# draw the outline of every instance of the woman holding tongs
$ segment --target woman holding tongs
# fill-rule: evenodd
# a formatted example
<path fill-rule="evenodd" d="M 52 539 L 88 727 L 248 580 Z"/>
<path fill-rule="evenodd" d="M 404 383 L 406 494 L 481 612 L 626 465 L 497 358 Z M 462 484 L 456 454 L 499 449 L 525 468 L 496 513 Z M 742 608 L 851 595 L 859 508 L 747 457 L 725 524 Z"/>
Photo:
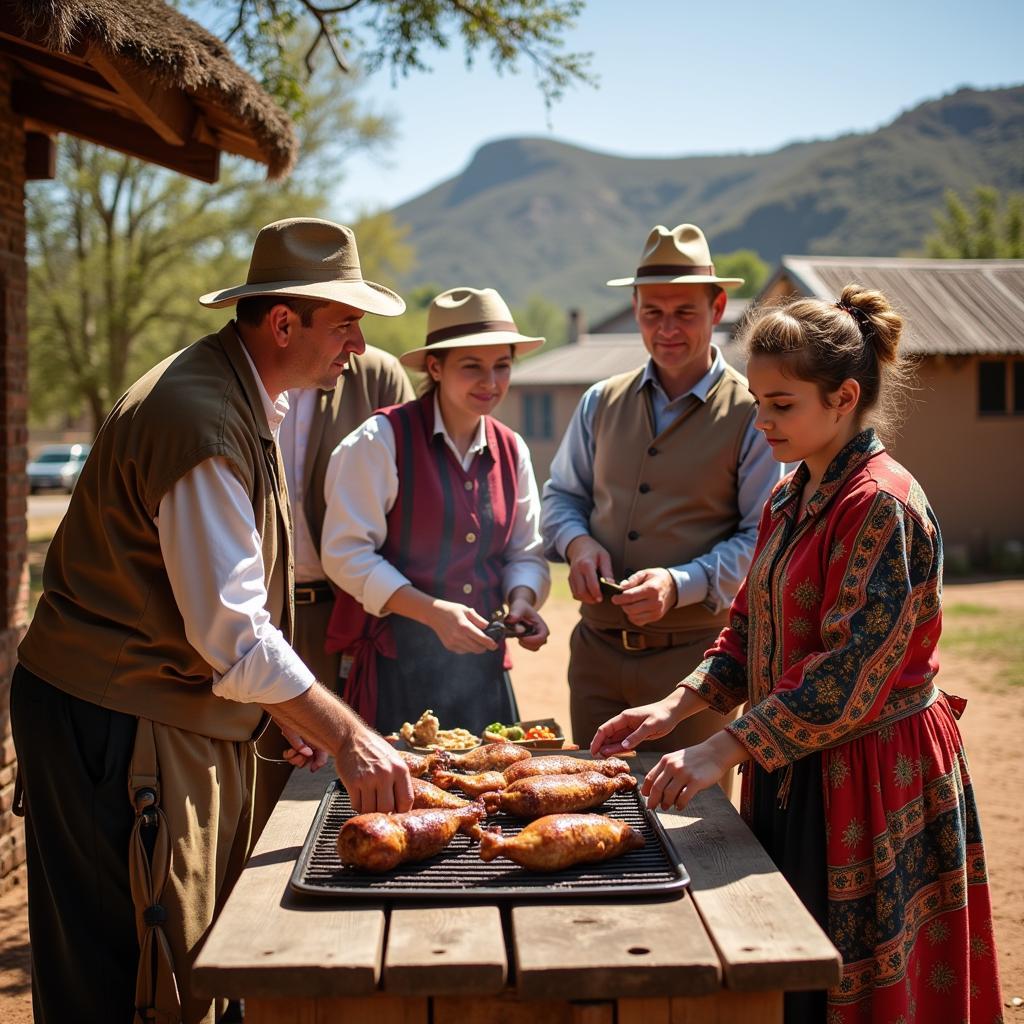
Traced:
<path fill-rule="evenodd" d="M 506 637 L 516 636 L 521 647 L 536 651 L 547 641 L 548 629 L 538 610 L 549 591 L 550 579 L 539 530 L 540 501 L 529 453 L 522 437 L 490 416 L 508 389 L 514 356 L 541 346 L 545 340 L 520 334 L 504 301 L 494 289 L 453 288 L 435 297 L 428 311 L 426 344 L 401 356 L 403 365 L 427 374 L 419 399 L 376 413 L 345 439 L 331 457 L 325 487 L 345 489 L 346 502 L 330 502 L 322 537 L 323 561 L 329 577 L 340 588 L 328 633 L 328 647 L 352 658 L 342 693 L 347 701 L 382 732 L 392 732 L 430 707 L 445 727 L 461 726 L 479 734 L 489 722 L 513 722 L 519 717 L 509 675 Z"/>

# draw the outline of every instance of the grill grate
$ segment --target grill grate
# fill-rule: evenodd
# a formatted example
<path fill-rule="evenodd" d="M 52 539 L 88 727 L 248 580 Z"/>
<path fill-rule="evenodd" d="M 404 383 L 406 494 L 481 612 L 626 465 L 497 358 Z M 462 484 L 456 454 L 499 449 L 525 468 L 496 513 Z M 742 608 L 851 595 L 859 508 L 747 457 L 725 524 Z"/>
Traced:
<path fill-rule="evenodd" d="M 654 895 L 683 888 L 690 879 L 673 851 L 656 816 L 648 813 L 637 790 L 617 794 L 589 813 L 603 813 L 627 822 L 644 836 L 646 846 L 606 862 L 579 865 L 559 872 L 532 872 L 501 858 L 486 863 L 479 858 L 477 842 L 459 833 L 442 853 L 420 863 L 403 865 L 390 872 L 376 875 L 341 865 L 336 852 L 336 839 L 343 824 L 354 814 L 347 792 L 336 779 L 323 797 L 292 875 L 291 886 L 295 892 L 323 897 L 390 899 L 416 899 L 458 894 L 459 899 L 583 897 L 633 894 Z M 501 813 L 488 816 L 485 825 L 500 825 L 505 836 L 516 835 L 530 822 Z"/>

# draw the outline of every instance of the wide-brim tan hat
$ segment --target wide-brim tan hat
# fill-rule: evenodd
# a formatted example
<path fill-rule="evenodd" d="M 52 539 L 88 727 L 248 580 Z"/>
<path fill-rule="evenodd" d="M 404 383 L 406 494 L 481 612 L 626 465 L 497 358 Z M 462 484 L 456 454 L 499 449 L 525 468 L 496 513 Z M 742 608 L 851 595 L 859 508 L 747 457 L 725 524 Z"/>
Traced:
<path fill-rule="evenodd" d="M 700 228 L 691 224 L 681 224 L 670 230 L 662 225 L 654 226 L 648 237 L 635 276 L 610 280 L 605 283 L 613 287 L 649 284 L 712 284 L 724 287 L 732 287 L 745 283 L 743 278 L 725 278 L 716 276 L 707 240 Z"/>
<path fill-rule="evenodd" d="M 349 227 L 316 218 L 292 218 L 271 223 L 260 230 L 254 244 L 245 284 L 205 294 L 198 300 L 202 305 L 213 308 L 229 306 L 246 297 L 276 295 L 343 303 L 366 312 L 386 316 L 398 316 L 406 310 L 404 300 L 385 286 L 363 279 L 354 233 Z"/>
<path fill-rule="evenodd" d="M 407 367 L 421 371 L 426 369 L 426 354 L 453 348 L 498 345 L 512 345 L 519 352 L 528 352 L 544 344 L 545 338 L 523 336 L 518 330 L 508 306 L 496 290 L 489 288 L 480 290 L 468 287 L 456 287 L 441 293 L 432 302 L 428 311 L 426 345 L 402 354 L 399 361 Z"/>

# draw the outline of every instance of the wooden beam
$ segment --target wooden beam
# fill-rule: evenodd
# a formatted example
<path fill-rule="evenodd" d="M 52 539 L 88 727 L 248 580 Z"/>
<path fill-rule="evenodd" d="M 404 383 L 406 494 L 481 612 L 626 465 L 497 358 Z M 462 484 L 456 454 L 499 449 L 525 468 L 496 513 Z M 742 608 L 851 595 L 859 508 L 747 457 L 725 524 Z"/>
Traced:
<path fill-rule="evenodd" d="M 174 146 L 185 146 L 191 138 L 197 114 L 194 106 L 184 92 L 159 82 L 123 61 L 106 53 L 99 46 L 91 45 L 87 52 L 88 61 L 111 85 L 137 116 L 165 142 Z"/>
<path fill-rule="evenodd" d="M 120 106 L 123 102 L 107 81 L 95 71 L 76 60 L 68 59 L 64 55 L 52 54 L 18 40 L 0 35 L 0 56 L 9 57 L 31 73 L 70 90 L 76 95 L 82 95 Z"/>
<path fill-rule="evenodd" d="M 55 140 L 51 135 L 37 132 L 27 132 L 25 138 L 25 176 L 27 180 L 52 180 L 56 175 L 56 147 Z"/>
<path fill-rule="evenodd" d="M 15 112 L 53 131 L 62 131 L 210 183 L 218 180 L 220 151 L 214 147 L 192 140 L 180 147 L 170 145 L 147 126 L 77 99 L 62 96 L 39 87 L 38 83 L 17 81 L 13 84 L 11 105 Z"/>

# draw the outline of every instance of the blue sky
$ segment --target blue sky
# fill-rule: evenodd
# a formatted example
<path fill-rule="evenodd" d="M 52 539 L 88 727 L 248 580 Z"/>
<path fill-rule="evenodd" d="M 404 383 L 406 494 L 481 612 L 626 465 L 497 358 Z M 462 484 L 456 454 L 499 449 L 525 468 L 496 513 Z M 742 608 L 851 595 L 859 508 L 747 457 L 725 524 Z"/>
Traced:
<path fill-rule="evenodd" d="M 387 70 L 370 77 L 361 93 L 367 104 L 394 116 L 398 138 L 385 154 L 372 157 L 355 156 L 346 163 L 332 213 L 345 218 L 361 207 L 392 207 L 460 171 L 483 141 L 515 135 L 546 136 L 624 155 L 678 155 L 771 150 L 788 142 L 874 129 L 916 104 L 966 85 L 984 88 L 1024 83 L 1024 4 L 1018 0 L 974 0 L 973 5 L 945 0 L 878 0 L 756 3 L 745 0 L 702 6 L 679 0 L 590 0 L 575 30 L 567 38 L 567 49 L 594 51 L 593 68 L 600 77 L 599 88 L 576 87 L 548 114 L 528 66 L 517 75 L 498 76 L 483 57 L 467 72 L 460 50 L 432 55 L 433 73 L 417 73 L 394 84 Z"/>

